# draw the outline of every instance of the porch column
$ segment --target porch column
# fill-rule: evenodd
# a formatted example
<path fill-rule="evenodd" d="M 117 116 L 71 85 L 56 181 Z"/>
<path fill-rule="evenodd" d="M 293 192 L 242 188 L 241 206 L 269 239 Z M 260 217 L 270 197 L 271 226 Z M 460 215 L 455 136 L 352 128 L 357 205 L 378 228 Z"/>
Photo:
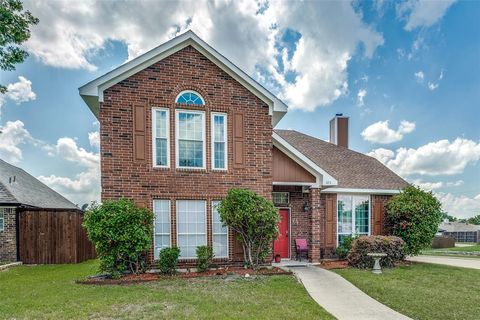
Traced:
<path fill-rule="evenodd" d="M 311 262 L 320 262 L 321 254 L 320 250 L 322 243 L 321 244 L 322 239 L 321 234 L 322 234 L 321 227 L 322 215 L 324 214 L 323 210 L 321 206 L 320 197 L 320 188 L 311 188 L 310 191 L 311 221 L 310 225 L 311 229 L 311 239 L 309 256 Z"/>

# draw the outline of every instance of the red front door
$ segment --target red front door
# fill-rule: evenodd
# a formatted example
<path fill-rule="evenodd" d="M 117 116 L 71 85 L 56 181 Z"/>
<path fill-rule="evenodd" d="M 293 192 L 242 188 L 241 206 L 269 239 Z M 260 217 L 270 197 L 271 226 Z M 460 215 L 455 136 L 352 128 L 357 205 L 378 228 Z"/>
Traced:
<path fill-rule="evenodd" d="M 280 221 L 278 225 L 279 233 L 277 238 L 274 242 L 274 255 L 280 254 L 281 258 L 289 258 L 289 209 L 280 209 L 279 212 L 280 217 Z"/>

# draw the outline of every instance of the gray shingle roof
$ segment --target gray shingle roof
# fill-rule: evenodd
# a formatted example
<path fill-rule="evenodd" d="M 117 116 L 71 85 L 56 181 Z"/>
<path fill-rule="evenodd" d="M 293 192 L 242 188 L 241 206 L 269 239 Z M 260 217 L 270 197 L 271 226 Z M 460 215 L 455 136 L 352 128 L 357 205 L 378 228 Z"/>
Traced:
<path fill-rule="evenodd" d="M 43 208 L 57 209 L 64 209 L 77 208 L 74 204 L 61 195 L 44 184 L 20 168 L 14 166 L 0 159 L 0 203 L 19 204 Z"/>
<path fill-rule="evenodd" d="M 376 159 L 366 155 L 307 135 L 293 130 L 280 130 L 276 129 L 274 131 L 301 153 L 335 178 L 338 182 L 337 188 L 374 189 L 401 189 L 408 185 L 408 183 Z"/>
<path fill-rule="evenodd" d="M 439 230 L 442 230 L 448 232 L 471 232 L 480 231 L 480 225 L 469 224 L 461 222 L 442 222 L 439 227 Z"/>

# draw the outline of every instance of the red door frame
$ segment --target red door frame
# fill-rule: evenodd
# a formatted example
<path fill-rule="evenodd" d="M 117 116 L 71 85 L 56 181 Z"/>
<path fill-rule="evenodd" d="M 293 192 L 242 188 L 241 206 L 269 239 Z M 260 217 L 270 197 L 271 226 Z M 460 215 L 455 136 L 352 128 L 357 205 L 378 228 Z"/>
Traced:
<path fill-rule="evenodd" d="M 281 257 L 285 259 L 290 259 L 291 257 L 291 214 L 291 208 L 287 207 L 278 207 L 275 209 L 277 209 L 279 213 L 279 215 L 281 210 L 285 210 L 286 213 L 287 211 L 287 228 L 288 234 L 287 239 L 288 237 L 287 244 L 288 253 L 287 257 Z"/>

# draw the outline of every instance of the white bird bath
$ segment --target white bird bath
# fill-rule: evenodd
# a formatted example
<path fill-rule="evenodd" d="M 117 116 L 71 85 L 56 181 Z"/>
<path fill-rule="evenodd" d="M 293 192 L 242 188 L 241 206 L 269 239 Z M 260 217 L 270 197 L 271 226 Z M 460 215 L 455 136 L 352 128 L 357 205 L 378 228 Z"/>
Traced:
<path fill-rule="evenodd" d="M 368 253 L 367 256 L 374 258 L 374 266 L 372 272 L 372 273 L 377 274 L 382 274 L 382 271 L 380 263 L 380 259 L 387 256 L 387 254 L 383 253 Z"/>

